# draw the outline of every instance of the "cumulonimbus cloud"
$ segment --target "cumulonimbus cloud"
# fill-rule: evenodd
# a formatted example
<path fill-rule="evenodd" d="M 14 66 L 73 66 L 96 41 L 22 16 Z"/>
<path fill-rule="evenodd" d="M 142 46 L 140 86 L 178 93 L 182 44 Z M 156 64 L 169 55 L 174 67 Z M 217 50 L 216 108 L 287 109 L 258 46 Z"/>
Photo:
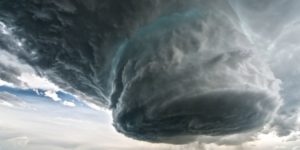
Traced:
<path fill-rule="evenodd" d="M 1 18 L 6 24 L 16 26 L 15 34 L 26 39 L 22 51 L 8 48 L 7 50 L 25 60 L 41 74 L 46 76 L 65 90 L 76 90 L 99 102 L 103 107 L 112 108 L 115 128 L 126 135 L 137 139 L 155 142 L 178 142 L 178 138 L 183 143 L 192 141 L 196 135 L 225 135 L 249 131 L 261 127 L 270 120 L 280 104 L 279 87 L 279 82 L 268 67 L 251 48 L 251 44 L 239 25 L 238 18 L 228 4 L 224 1 L 199 1 L 193 0 L 185 2 L 177 0 L 168 2 L 158 1 L 130 1 L 122 2 L 89 0 L 91 1 L 21 1 L 5 0 L 0 3 L 2 13 Z"/>

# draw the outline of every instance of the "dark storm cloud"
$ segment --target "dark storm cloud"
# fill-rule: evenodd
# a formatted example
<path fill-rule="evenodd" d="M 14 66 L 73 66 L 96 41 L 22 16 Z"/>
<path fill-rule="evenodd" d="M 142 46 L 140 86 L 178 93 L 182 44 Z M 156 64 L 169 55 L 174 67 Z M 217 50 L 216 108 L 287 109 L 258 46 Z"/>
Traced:
<path fill-rule="evenodd" d="M 265 65 L 260 63 L 251 52 L 239 47 L 236 42 L 240 43 L 246 41 L 240 41 L 243 37 L 225 17 L 227 16 L 206 14 L 194 10 L 181 14 L 177 14 L 156 20 L 157 21 L 143 28 L 126 43 L 124 57 L 125 62 L 120 63 L 119 83 L 121 87 L 118 101 L 114 110 L 115 126 L 118 130 L 130 136 L 144 138 L 148 140 L 179 143 L 180 136 L 203 134 L 208 135 L 224 135 L 242 132 L 262 126 L 269 118 L 279 103 L 277 82 L 271 72 Z M 225 35 L 231 40 L 219 39 Z M 169 140 L 173 135 L 177 138 Z M 208 42 L 212 40 L 213 44 Z M 209 35 L 214 32 L 214 35 Z"/>
<path fill-rule="evenodd" d="M 6 48 L 10 53 L 14 53 L 30 64 L 42 75 L 46 76 L 65 90 L 74 89 L 99 102 L 104 106 L 113 109 L 114 125 L 118 131 L 136 139 L 157 142 L 184 143 L 192 141 L 196 135 L 225 135 L 243 132 L 259 128 L 269 121 L 280 104 L 279 83 L 268 66 L 263 63 L 251 49 L 251 45 L 246 37 L 242 32 L 238 23 L 238 18 L 229 5 L 224 1 L 212 1 L 192 0 L 188 1 L 174 0 L 168 1 L 150 0 L 136 1 L 138 0 L 118 1 L 111 0 L 99 1 L 60 0 L 50 1 L 2 0 L 0 4 L 1 20 L 8 25 L 17 26 L 13 33 L 20 37 L 25 38 L 23 51 L 10 48 Z"/>

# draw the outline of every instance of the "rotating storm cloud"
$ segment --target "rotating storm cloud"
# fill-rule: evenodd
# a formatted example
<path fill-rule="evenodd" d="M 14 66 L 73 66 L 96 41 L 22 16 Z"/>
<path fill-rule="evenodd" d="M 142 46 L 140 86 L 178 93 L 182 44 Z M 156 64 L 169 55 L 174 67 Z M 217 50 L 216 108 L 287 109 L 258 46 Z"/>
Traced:
<path fill-rule="evenodd" d="M 0 80 L 3 85 L 21 88 L 43 89 L 47 91 L 47 87 L 35 86 L 25 81 L 27 73 L 52 86 L 50 89 L 60 90 L 73 95 L 91 104 L 111 111 L 113 120 L 112 124 L 115 129 L 126 136 L 138 140 L 156 143 L 184 144 L 201 140 L 204 136 L 218 139 L 234 135 L 254 134 L 264 132 L 276 132 L 278 136 L 286 136 L 297 132 L 299 97 L 298 93 L 300 72 L 297 66 L 298 57 L 299 17 L 295 14 L 300 3 L 294 0 L 289 1 L 223 0 L 189 0 L 185 1 L 175 0 L 135 0 L 117 1 L 105 0 L 101 1 L 91 0 L 86 1 L 74 0 L 32 1 L 1 0 L 0 5 L 0 45 L 1 53 L 0 68 Z M 57 95 L 48 91 L 46 95 L 59 102 Z M 71 106 L 76 105 L 65 102 Z"/>

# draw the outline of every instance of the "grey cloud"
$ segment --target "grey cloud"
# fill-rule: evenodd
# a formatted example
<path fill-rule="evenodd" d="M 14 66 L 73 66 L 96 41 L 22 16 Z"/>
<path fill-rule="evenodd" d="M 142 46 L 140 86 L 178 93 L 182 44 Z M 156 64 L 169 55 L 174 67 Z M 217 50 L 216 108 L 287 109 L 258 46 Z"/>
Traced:
<path fill-rule="evenodd" d="M 1 100 L 10 101 L 19 101 L 19 98 L 16 96 L 7 92 L 0 92 L 0 98 Z"/>
<path fill-rule="evenodd" d="M 0 48 L 0 80 L 5 81 L 9 83 L 11 83 L 15 86 L 20 87 L 26 87 L 27 85 L 20 77 L 25 74 L 35 74 L 35 72 L 33 68 L 23 61 L 19 59 L 14 55 Z"/>
<path fill-rule="evenodd" d="M 7 92 L 0 92 L 0 104 L 3 104 L 1 105 L 6 106 L 18 108 L 24 108 L 26 106 L 26 102 L 23 101 L 16 96 Z"/>
<path fill-rule="evenodd" d="M 299 43 L 299 38 L 300 32 L 299 23 L 300 19 L 298 15 L 300 3 L 296 0 L 285 0 L 279 1 L 267 0 L 263 2 L 253 1 L 241 1 L 231 0 L 231 3 L 235 10 L 239 15 L 242 25 L 244 25 L 244 29 L 252 39 L 261 55 L 265 56 L 275 76 L 282 81 L 281 89 L 280 93 L 284 100 L 283 105 L 280 109 L 272 124 L 273 128 L 270 130 L 276 130 L 280 136 L 286 136 L 295 131 L 299 130 L 297 123 L 299 108 L 299 99 L 300 95 L 298 93 L 300 87 L 298 81 L 300 78 L 300 71 L 298 66 L 300 50 Z"/>
<path fill-rule="evenodd" d="M 20 76 L 21 72 L 20 68 L 16 67 L 18 66 L 9 65 L 10 62 L 8 61 L 16 61 L 16 59 L 14 60 L 11 58 L 14 57 L 3 49 L 8 50 L 9 50 L 13 49 L 18 50 L 20 49 L 16 42 L 16 38 L 15 37 L 11 35 L 11 29 L 1 22 L 0 23 L 0 55 L 1 60 L 0 61 L 0 79 L 14 84 L 16 85 L 20 85 L 21 83 L 21 81 L 16 77 Z"/>
<path fill-rule="evenodd" d="M 22 75 L 21 74 L 20 70 L 17 69 L 19 68 L 9 67 L 2 64 L 0 64 L 0 70 L 1 68 L 0 75 L 0 79 L 14 84 L 16 85 L 20 85 L 21 83 L 21 82 L 18 78 L 18 76 Z"/>
<path fill-rule="evenodd" d="M 297 82 L 300 78 L 300 71 L 298 68 L 299 56 L 300 52 L 300 48 L 298 45 L 299 41 L 298 38 L 300 34 L 299 26 L 293 26 L 283 32 L 280 38 L 278 38 L 276 43 L 271 50 L 275 53 L 272 55 L 273 59 L 271 59 L 271 66 L 274 71 L 275 75 L 279 77 L 282 81 L 282 88 L 281 95 L 285 100 L 284 104 L 281 108 L 274 122 L 274 126 L 278 131 L 279 135 L 285 136 L 291 133 L 296 130 L 299 130 L 297 123 L 299 110 L 299 96 L 300 98 L 299 91 L 300 86 L 298 82 Z"/>
<path fill-rule="evenodd" d="M 85 1 L 26 1 L 4 0 L 0 2 L 1 20 L 8 25 L 15 26 L 14 34 L 18 37 L 27 39 L 21 52 L 16 49 L 3 47 L 8 51 L 17 55 L 31 65 L 40 75 L 44 75 L 64 89 L 78 91 L 103 106 L 113 109 L 114 125 L 118 131 L 136 139 L 155 142 L 186 143 L 194 140 L 196 135 L 224 135 L 244 132 L 259 128 L 269 121 L 280 104 L 279 83 L 267 65 L 260 61 L 240 26 L 238 17 L 226 1 L 202 1 L 193 0 L 187 1 L 173 0 L 169 1 L 151 0 L 139 1 L 135 0 L 121 1 L 114 1 L 108 0 L 99 2 L 95 0 Z"/>

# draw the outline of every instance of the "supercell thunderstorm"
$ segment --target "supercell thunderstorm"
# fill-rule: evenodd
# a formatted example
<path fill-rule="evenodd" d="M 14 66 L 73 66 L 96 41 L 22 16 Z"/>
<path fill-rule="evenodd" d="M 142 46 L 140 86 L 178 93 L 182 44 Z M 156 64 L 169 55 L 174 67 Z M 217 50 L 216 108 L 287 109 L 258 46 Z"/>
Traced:
<path fill-rule="evenodd" d="M 198 135 L 220 136 L 247 132 L 261 128 L 272 120 L 272 125 L 281 135 L 288 131 L 280 131 L 280 117 L 285 116 L 280 112 L 288 113 L 291 108 L 284 103 L 292 103 L 296 96 L 290 90 L 286 91 L 280 88 L 293 89 L 300 87 L 287 79 L 280 62 L 269 60 L 280 56 L 274 53 L 273 47 L 287 47 L 270 42 L 271 37 L 262 38 L 268 30 L 263 24 L 260 29 L 255 30 L 258 24 L 249 20 L 259 14 L 250 15 L 250 9 L 260 11 L 258 6 L 242 9 L 243 2 L 215 0 L 128 0 L 124 1 L 110 0 L 99 1 L 95 0 L 55 0 L 51 1 L 4 0 L 0 1 L 0 27 L 2 31 L 0 35 L 0 49 L 18 57 L 22 61 L 32 66 L 39 75 L 45 76 L 64 90 L 81 96 L 101 106 L 113 110 L 113 126 L 120 132 L 131 138 L 153 142 L 180 143 L 186 143 L 194 141 Z M 18 82 L 17 77 L 9 75 L 19 73 L 11 73 L 6 66 L 0 66 L 0 79 Z M 9 28 L 15 34 L 11 35 L 4 32 L 4 28 Z M 269 1 L 261 5 L 266 7 L 274 4 Z M 293 78 L 299 77 L 299 73 L 293 73 Z M 267 11 L 262 11 L 266 16 L 270 17 Z M 282 30 L 278 24 L 276 31 Z M 286 40 L 279 38 L 275 40 Z"/>

